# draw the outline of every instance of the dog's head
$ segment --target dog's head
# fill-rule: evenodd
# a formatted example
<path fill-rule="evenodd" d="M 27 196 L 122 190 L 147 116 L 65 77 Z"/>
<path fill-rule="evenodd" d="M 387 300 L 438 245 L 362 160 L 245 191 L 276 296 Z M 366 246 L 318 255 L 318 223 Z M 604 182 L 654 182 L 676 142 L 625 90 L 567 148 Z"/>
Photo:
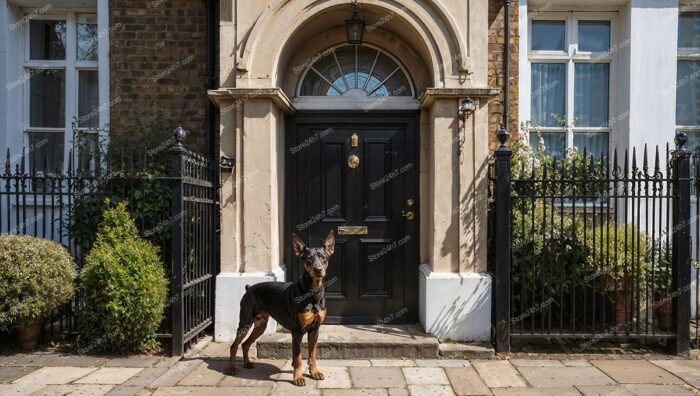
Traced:
<path fill-rule="evenodd" d="M 319 280 L 325 277 L 330 257 L 334 252 L 335 239 L 334 232 L 331 230 L 325 240 L 323 247 L 315 248 L 308 248 L 304 242 L 296 235 L 292 233 L 292 240 L 294 253 L 303 260 L 305 270 L 311 278 Z"/>

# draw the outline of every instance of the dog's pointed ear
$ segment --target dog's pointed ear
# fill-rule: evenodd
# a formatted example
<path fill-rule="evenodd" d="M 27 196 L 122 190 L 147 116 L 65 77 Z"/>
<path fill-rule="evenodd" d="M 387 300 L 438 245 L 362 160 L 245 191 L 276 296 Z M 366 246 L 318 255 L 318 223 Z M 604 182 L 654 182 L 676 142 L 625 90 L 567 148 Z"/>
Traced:
<path fill-rule="evenodd" d="M 329 255 L 333 255 L 334 251 L 335 241 L 335 237 L 334 232 L 335 231 L 331 230 L 326 238 L 324 242 L 324 247 L 326 251 Z"/>
<path fill-rule="evenodd" d="M 292 242 L 295 255 L 300 257 L 304 254 L 306 249 L 306 245 L 296 234 L 292 234 Z"/>

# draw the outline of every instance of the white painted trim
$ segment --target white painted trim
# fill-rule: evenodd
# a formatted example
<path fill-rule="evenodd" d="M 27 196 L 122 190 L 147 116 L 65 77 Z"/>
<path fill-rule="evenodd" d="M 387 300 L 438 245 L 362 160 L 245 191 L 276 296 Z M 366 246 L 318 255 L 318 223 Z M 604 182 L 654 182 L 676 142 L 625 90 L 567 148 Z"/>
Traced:
<path fill-rule="evenodd" d="M 296 110 L 343 110 L 366 111 L 364 112 L 383 110 L 417 110 L 420 108 L 419 101 L 413 98 L 403 97 L 347 97 L 306 97 L 296 98 L 291 102 Z"/>
<path fill-rule="evenodd" d="M 111 28 L 109 25 L 109 4 L 108 0 L 97 0 L 97 13 L 98 35 L 103 34 L 98 39 L 98 79 L 99 101 L 100 109 L 98 125 L 101 131 L 100 140 L 106 140 L 109 135 L 108 128 L 104 128 L 110 124 L 110 114 L 111 106 L 109 72 L 109 60 L 110 36 Z"/>

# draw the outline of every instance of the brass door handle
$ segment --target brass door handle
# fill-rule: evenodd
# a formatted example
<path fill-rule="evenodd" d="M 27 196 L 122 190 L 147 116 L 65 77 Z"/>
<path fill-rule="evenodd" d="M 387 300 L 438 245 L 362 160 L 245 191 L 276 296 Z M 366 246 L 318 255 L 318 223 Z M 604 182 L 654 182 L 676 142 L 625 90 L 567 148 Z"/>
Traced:
<path fill-rule="evenodd" d="M 408 220 L 410 221 L 414 219 L 415 217 L 415 215 L 413 211 L 406 212 L 402 210 L 402 214 L 401 212 L 402 217 L 404 217 Z"/>

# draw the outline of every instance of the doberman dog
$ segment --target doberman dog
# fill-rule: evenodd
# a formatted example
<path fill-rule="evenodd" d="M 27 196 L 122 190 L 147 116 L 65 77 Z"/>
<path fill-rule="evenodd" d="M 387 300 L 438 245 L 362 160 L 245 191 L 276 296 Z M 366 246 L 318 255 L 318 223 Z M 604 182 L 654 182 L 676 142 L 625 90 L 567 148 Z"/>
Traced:
<path fill-rule="evenodd" d="M 250 337 L 242 344 L 244 367 L 249 368 L 255 367 L 247 355 L 251 346 L 264 332 L 270 316 L 292 333 L 293 366 L 294 370 L 293 383 L 298 386 L 305 386 L 305 381 L 302 370 L 301 346 L 303 335 L 308 333 L 308 347 L 309 351 L 308 362 L 311 378 L 322 381 L 325 377 L 318 369 L 316 363 L 316 349 L 320 326 L 326 317 L 325 299 L 324 295 L 325 289 L 324 279 L 326 275 L 329 259 L 334 252 L 335 238 L 333 230 L 326 237 L 323 248 L 310 248 L 296 235 L 292 233 L 292 242 L 295 255 L 301 258 L 304 263 L 303 275 L 295 282 L 265 282 L 246 287 L 246 291 L 241 301 L 240 321 L 236 337 L 231 347 L 228 371 L 231 375 L 237 372 L 235 360 L 238 347 L 246 336 L 252 326 L 254 329 Z"/>

